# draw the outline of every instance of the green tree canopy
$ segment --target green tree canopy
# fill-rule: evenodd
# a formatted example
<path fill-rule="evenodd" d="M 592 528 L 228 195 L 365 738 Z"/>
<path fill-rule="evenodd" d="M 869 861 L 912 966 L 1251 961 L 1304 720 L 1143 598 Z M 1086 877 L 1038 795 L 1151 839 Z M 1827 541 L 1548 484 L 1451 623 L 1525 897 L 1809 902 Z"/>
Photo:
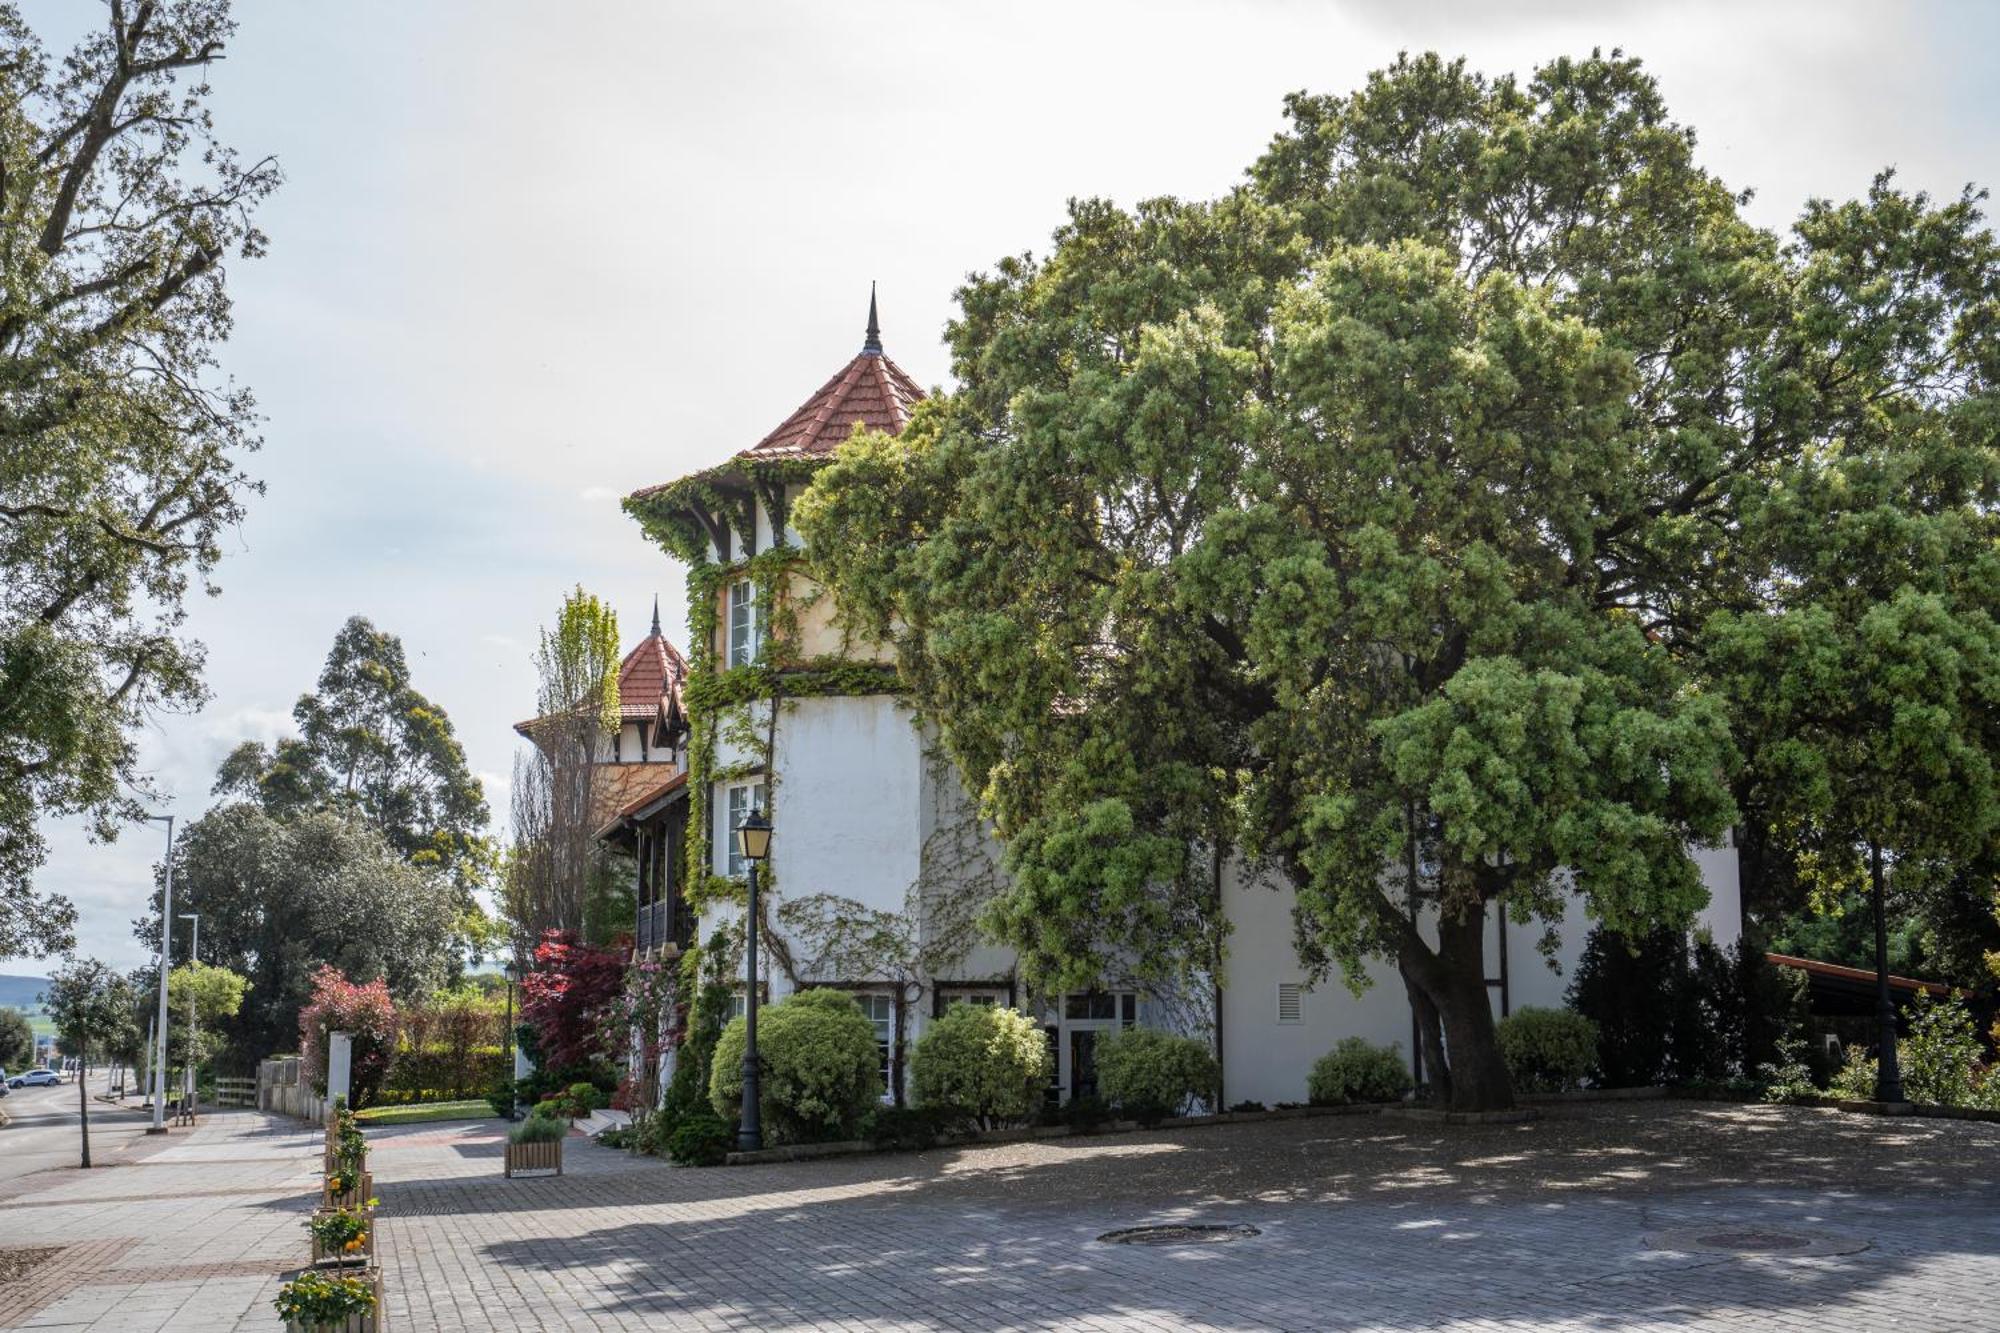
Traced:
<path fill-rule="evenodd" d="M 195 961 L 173 968 L 169 973 L 169 1014 L 177 1044 L 177 1058 L 202 1063 L 227 1044 L 228 1033 L 218 1030 L 223 1020 L 236 1018 L 251 984 L 246 977 L 229 969 Z M 197 1045 L 191 1051 L 186 1047 L 186 1022 L 192 1017 Z"/>
<path fill-rule="evenodd" d="M 1639 63 L 1613 53 L 1492 80 L 1432 56 L 1401 60 L 1351 96 L 1294 96 L 1289 124 L 1239 188 L 1215 202 L 1074 203 L 1048 257 L 1012 257 L 966 284 L 949 335 L 959 390 L 926 404 L 901 438 L 857 435 L 797 509 L 815 561 L 860 629 L 896 643 L 904 678 L 1005 838 L 1012 882 L 987 915 L 1034 983 L 1073 988 L 1119 968 L 1166 984 L 1194 981 L 1220 924 L 1210 883 L 1225 851 L 1276 867 L 1296 886 L 1300 957 L 1359 986 L 1368 957 L 1394 959 L 1419 1011 L 1428 1067 L 1454 1106 L 1508 1103 L 1484 979 L 1483 920 L 1496 904 L 1520 921 L 1558 921 L 1570 892 L 1621 933 L 1687 923 L 1707 898 L 1689 849 L 1721 838 L 1738 815 L 1730 780 L 1741 759 L 1724 698 L 1703 683 L 1702 628 L 1715 613 L 1766 608 L 1775 552 L 1760 519 L 1771 492 L 1816 474 L 1859 396 L 1878 388 L 1910 422 L 1958 410 L 1985 380 L 1918 389 L 1874 373 L 1889 348 L 1948 344 L 1970 309 L 1964 287 L 1898 307 L 1895 332 L 1871 333 L 1868 292 L 1904 284 L 1935 290 L 1919 244 L 1869 249 L 1873 266 L 1830 260 L 1868 227 L 1973 251 L 1977 212 L 1878 189 L 1850 211 L 1815 208 L 1788 243 L 1744 221 L 1738 196 L 1703 169 Z"/>
<path fill-rule="evenodd" d="M 422 996 L 455 977 L 459 961 L 455 948 L 456 892 L 443 877 L 414 868 L 370 825 L 335 811 L 318 811 L 283 821 L 248 803 L 221 806 L 194 822 L 176 842 L 174 879 L 175 909 L 201 912 L 202 953 L 247 981 L 250 992 L 229 1032 L 231 1050 L 245 1063 L 294 1046 L 300 1011 L 310 997 L 314 969 L 328 963 L 350 977 L 384 978 L 398 997 Z M 150 949 L 158 948 L 158 892 L 150 916 L 135 924 L 135 934 Z"/>
<path fill-rule="evenodd" d="M 63 60 L 52 59 L 11 3 L 0 5 L 0 774 L 0 956 L 58 951 L 69 943 L 75 916 L 66 902 L 33 892 L 29 879 L 46 852 L 35 823 L 41 815 L 83 814 L 102 838 L 135 815 L 146 789 L 135 764 L 134 732 L 149 710 L 200 705 L 202 649 L 181 633 L 189 587 L 212 592 L 222 533 L 238 522 L 255 487 L 238 472 L 240 456 L 258 446 L 252 397 L 217 374 L 216 352 L 231 330 L 228 260 L 258 256 L 265 241 L 250 219 L 280 178 L 269 158 L 245 165 L 213 132 L 205 73 L 234 31 L 226 0 L 146 0 L 107 8 L 96 30 Z"/>
<path fill-rule="evenodd" d="M 491 854 L 484 837 L 488 811 L 479 781 L 471 774 L 446 712 L 414 688 L 401 640 L 355 615 L 338 631 L 314 693 L 302 695 L 292 714 L 302 733 L 268 748 L 254 741 L 242 744 L 223 762 L 214 791 L 255 801 L 281 819 L 320 809 L 350 812 L 372 825 L 412 864 L 450 874 L 471 903 L 470 894 L 490 870 Z"/>
<path fill-rule="evenodd" d="M 92 1059 L 129 1050 L 136 1042 L 135 1019 L 138 998 L 125 978 L 99 961 L 71 959 L 55 972 L 42 1002 L 55 1026 L 62 1048 L 80 1062 L 77 1082 L 80 1113 L 81 1166 L 91 1167 L 87 1086 L 83 1069 Z"/>
<path fill-rule="evenodd" d="M 34 1048 L 33 1028 L 27 1016 L 17 1008 L 0 1008 L 0 1068 L 13 1073 L 28 1065 L 33 1058 Z"/>

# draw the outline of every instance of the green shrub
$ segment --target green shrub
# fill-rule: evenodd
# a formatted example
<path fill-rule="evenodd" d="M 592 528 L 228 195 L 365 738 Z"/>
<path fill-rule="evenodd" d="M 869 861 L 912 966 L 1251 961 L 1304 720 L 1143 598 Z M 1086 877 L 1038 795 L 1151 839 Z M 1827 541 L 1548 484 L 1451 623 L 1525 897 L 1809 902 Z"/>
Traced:
<path fill-rule="evenodd" d="M 957 1107 L 928 1105 L 916 1107 L 880 1107 L 864 1116 L 860 1128 L 860 1135 L 879 1147 L 903 1150 L 922 1150 L 935 1146 L 940 1138 L 958 1129 L 965 1121 L 965 1113 Z"/>
<path fill-rule="evenodd" d="M 1795 1038 L 1785 1038 L 1778 1041 L 1775 1060 L 1759 1067 L 1758 1072 L 1764 1083 L 1762 1097 L 1764 1101 L 1776 1103 L 1797 1103 L 1817 1097 L 1821 1094 L 1806 1055 L 1806 1042 Z"/>
<path fill-rule="evenodd" d="M 706 1167 L 721 1165 L 734 1146 L 736 1127 L 732 1122 L 711 1114 L 699 1113 L 679 1118 L 666 1138 L 666 1153 L 670 1160 L 686 1166 Z"/>
<path fill-rule="evenodd" d="M 1150 1029 L 1132 1028 L 1100 1038 L 1096 1046 L 1097 1085 L 1103 1097 L 1129 1117 L 1150 1125 L 1165 1116 L 1179 1114 L 1196 1100 L 1214 1101 L 1221 1073 L 1209 1045 L 1199 1040 Z"/>
<path fill-rule="evenodd" d="M 1563 1092 L 1579 1086 L 1596 1066 L 1597 1029 L 1591 1020 L 1571 1011 L 1527 1006 L 1499 1022 L 1496 1035 L 1501 1053 L 1517 1091 L 1536 1093 Z"/>
<path fill-rule="evenodd" d="M 1826 1095 L 1845 1101 L 1871 1101 L 1875 1099 L 1878 1075 L 1877 1062 L 1860 1044 L 1846 1047 L 1844 1064 L 1832 1077 Z"/>
<path fill-rule="evenodd" d="M 510 1078 L 498 1081 L 488 1089 L 487 1100 L 495 1115 L 504 1119 L 510 1117 L 513 1113 L 516 1089 L 514 1081 Z"/>
<path fill-rule="evenodd" d="M 1110 1109 L 1104 1100 L 1094 1095 L 1074 1096 L 1060 1108 L 1059 1116 L 1060 1122 L 1069 1126 L 1074 1132 L 1085 1134 L 1094 1132 L 1110 1119 Z"/>
<path fill-rule="evenodd" d="M 515 1143 L 538 1143 L 559 1141 L 568 1135 L 569 1125 L 566 1119 L 544 1115 L 538 1110 L 509 1129 L 509 1141 Z"/>
<path fill-rule="evenodd" d="M 1905 1095 L 1910 1101 L 1948 1107 L 1973 1106 L 1978 1087 L 1980 1065 L 1984 1050 L 1963 1000 L 1956 995 L 1940 1003 L 1927 994 L 1919 994 L 1909 1017 L 1909 1033 L 1898 1048 Z"/>
<path fill-rule="evenodd" d="M 1228 1108 L 1231 1113 L 1262 1113 L 1268 1110 L 1265 1104 L 1260 1101 L 1252 1100 L 1246 1100 L 1232 1105 Z"/>
<path fill-rule="evenodd" d="M 1397 1045 L 1379 1046 L 1358 1037 L 1346 1037 L 1313 1064 L 1306 1084 L 1311 1105 L 1339 1105 L 1399 1101 L 1411 1090 L 1412 1078 Z"/>
<path fill-rule="evenodd" d="M 955 1108 L 980 1129 L 1026 1121 L 1041 1103 L 1049 1077 L 1047 1040 L 1035 1020 L 1012 1009 L 960 1003 L 932 1022 L 915 1045 L 911 1083 L 916 1100 L 926 1106 Z"/>
<path fill-rule="evenodd" d="M 847 993 L 829 989 L 804 990 L 760 1011 L 761 1105 L 763 1126 L 769 1143 L 794 1143 L 852 1139 L 862 1116 L 878 1104 L 882 1090 L 874 1028 Z M 739 1017 L 725 1026 L 712 1058 L 709 1099 L 714 1110 L 729 1119 L 740 1115 L 742 1064 L 745 1047 L 744 1020 Z"/>

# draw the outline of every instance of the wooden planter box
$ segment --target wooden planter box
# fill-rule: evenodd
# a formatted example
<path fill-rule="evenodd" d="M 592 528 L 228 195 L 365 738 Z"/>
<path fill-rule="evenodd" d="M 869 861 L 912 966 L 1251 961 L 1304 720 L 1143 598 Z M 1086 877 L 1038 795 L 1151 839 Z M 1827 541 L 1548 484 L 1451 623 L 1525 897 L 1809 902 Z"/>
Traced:
<path fill-rule="evenodd" d="M 373 1196 L 372 1174 L 364 1170 L 360 1174 L 356 1188 L 337 1195 L 333 1192 L 331 1179 L 323 1181 L 321 1207 L 326 1208 L 344 1207 L 349 1208 L 360 1208 Z"/>
<path fill-rule="evenodd" d="M 329 1147 L 323 1154 L 322 1173 L 328 1175 L 333 1174 L 339 1165 L 339 1154 L 336 1148 Z M 364 1148 L 356 1165 L 360 1171 L 366 1172 L 368 1168 L 368 1150 Z"/>
<path fill-rule="evenodd" d="M 505 1146 L 504 1175 L 509 1178 L 520 1172 L 549 1170 L 560 1176 L 563 1172 L 563 1140 L 549 1142 L 521 1143 L 508 1142 Z"/>
<path fill-rule="evenodd" d="M 350 1317 L 344 1320 L 306 1324 L 293 1319 L 285 1322 L 286 1333 L 386 1333 L 387 1327 L 384 1311 L 384 1295 L 382 1271 L 377 1267 L 364 1270 L 357 1268 L 345 1276 L 362 1277 L 371 1283 L 375 1299 L 375 1308 L 371 1314 Z"/>
<path fill-rule="evenodd" d="M 317 1237 L 309 1234 L 312 1265 L 330 1270 L 346 1267 L 359 1273 L 373 1266 L 376 1252 L 375 1245 L 375 1223 L 371 1217 L 365 1239 L 360 1249 L 351 1253 L 327 1251 Z M 317 1213 L 329 1213 L 337 1210 L 322 1208 Z"/>

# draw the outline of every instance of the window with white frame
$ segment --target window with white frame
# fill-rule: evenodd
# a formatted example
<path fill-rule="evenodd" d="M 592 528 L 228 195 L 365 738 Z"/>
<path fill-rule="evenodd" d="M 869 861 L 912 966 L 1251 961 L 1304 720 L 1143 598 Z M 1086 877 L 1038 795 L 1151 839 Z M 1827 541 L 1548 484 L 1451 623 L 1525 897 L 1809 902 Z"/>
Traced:
<path fill-rule="evenodd" d="M 767 806 L 765 783 L 743 783 L 727 788 L 725 837 L 726 843 L 726 875 L 737 877 L 747 875 L 749 862 L 742 856 L 735 832 L 753 810 L 764 810 Z"/>
<path fill-rule="evenodd" d="M 728 622 L 729 628 L 728 665 L 732 667 L 746 665 L 755 661 L 761 652 L 764 630 L 756 602 L 756 589 L 752 580 L 742 579 L 730 584 L 728 596 Z"/>
<path fill-rule="evenodd" d="M 880 1059 L 880 1074 L 886 1097 L 893 1097 L 892 1066 L 895 1021 L 895 1001 L 892 995 L 878 993 L 857 993 L 854 997 L 858 1005 L 874 1026 Z"/>

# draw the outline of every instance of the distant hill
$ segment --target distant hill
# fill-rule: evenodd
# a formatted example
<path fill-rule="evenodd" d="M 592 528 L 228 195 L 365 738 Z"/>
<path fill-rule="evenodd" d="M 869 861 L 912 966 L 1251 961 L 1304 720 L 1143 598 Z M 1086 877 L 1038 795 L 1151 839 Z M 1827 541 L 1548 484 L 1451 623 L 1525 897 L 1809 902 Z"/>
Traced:
<path fill-rule="evenodd" d="M 25 1009 L 36 1009 L 39 1005 L 39 996 L 48 988 L 48 978 L 17 975 L 0 975 L 0 1007 L 13 1007 Z"/>

